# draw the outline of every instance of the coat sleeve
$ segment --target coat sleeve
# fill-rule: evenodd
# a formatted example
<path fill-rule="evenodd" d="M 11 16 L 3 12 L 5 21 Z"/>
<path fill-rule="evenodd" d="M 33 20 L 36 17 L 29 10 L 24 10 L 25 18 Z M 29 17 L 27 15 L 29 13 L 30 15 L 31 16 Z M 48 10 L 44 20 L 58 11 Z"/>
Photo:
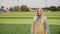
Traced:
<path fill-rule="evenodd" d="M 49 26 L 47 18 L 45 17 L 44 29 L 45 34 L 50 34 Z"/>
<path fill-rule="evenodd" d="M 34 32 L 35 25 L 35 21 L 36 17 L 34 17 L 31 25 L 31 34 L 35 33 Z"/>

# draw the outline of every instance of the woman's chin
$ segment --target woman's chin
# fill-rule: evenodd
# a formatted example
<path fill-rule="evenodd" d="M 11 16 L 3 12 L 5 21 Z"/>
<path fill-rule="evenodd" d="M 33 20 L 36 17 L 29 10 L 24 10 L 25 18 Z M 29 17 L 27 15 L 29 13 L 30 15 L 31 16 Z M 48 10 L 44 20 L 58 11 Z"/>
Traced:
<path fill-rule="evenodd" d="M 42 15 L 37 15 L 40 16 Z"/>

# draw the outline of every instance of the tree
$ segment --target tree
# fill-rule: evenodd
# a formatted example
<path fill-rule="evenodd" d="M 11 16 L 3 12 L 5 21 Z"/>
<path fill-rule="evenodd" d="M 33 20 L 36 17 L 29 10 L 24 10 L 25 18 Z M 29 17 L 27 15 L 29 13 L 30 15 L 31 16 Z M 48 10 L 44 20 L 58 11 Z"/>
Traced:
<path fill-rule="evenodd" d="M 57 9 L 57 11 L 60 11 L 60 6 L 58 6 Z"/>
<path fill-rule="evenodd" d="M 11 6 L 9 10 L 11 11 L 14 11 L 14 8 L 12 7 Z"/>
<path fill-rule="evenodd" d="M 19 11 L 20 9 L 20 7 L 18 6 L 14 6 L 14 11 Z"/>
<path fill-rule="evenodd" d="M 57 11 L 57 10 L 56 6 L 51 6 L 50 9 L 52 11 Z"/>
<path fill-rule="evenodd" d="M 21 11 L 29 11 L 29 7 L 26 6 L 28 5 L 21 5 L 20 8 Z"/>
<path fill-rule="evenodd" d="M 50 7 L 44 7 L 43 10 L 48 10 L 46 11 L 50 10 Z"/>
<path fill-rule="evenodd" d="M 1 6 L 1 8 L 4 8 L 4 6 Z"/>
<path fill-rule="evenodd" d="M 30 8 L 33 10 L 37 10 L 37 8 Z"/>
<path fill-rule="evenodd" d="M 19 6 L 13 6 L 15 7 L 10 7 L 10 11 L 19 11 L 20 10 Z"/>

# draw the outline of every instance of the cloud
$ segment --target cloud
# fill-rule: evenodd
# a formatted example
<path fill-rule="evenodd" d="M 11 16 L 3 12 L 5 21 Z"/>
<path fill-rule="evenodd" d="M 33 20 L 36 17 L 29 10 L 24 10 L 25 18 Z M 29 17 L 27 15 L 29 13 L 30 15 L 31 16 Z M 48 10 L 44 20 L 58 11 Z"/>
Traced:
<path fill-rule="evenodd" d="M 30 7 L 45 7 L 45 0 L 0 0 L 0 6 L 11 7 L 11 6 L 20 5 L 24 5 L 22 4 L 27 5 Z M 58 6 L 59 5 L 60 7 L 60 0 L 47 0 L 47 6 L 52 6 L 50 5 L 54 6 Z"/>

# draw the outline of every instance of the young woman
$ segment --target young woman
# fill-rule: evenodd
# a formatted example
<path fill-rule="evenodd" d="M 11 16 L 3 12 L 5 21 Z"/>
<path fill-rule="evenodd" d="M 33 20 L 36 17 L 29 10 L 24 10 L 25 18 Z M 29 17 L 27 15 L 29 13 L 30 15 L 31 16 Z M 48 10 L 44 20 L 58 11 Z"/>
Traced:
<path fill-rule="evenodd" d="M 48 23 L 46 16 L 43 15 L 43 10 L 41 9 L 37 9 L 36 14 L 38 14 L 34 17 L 32 26 L 31 33 L 32 34 L 50 34 L 49 30 Z"/>

